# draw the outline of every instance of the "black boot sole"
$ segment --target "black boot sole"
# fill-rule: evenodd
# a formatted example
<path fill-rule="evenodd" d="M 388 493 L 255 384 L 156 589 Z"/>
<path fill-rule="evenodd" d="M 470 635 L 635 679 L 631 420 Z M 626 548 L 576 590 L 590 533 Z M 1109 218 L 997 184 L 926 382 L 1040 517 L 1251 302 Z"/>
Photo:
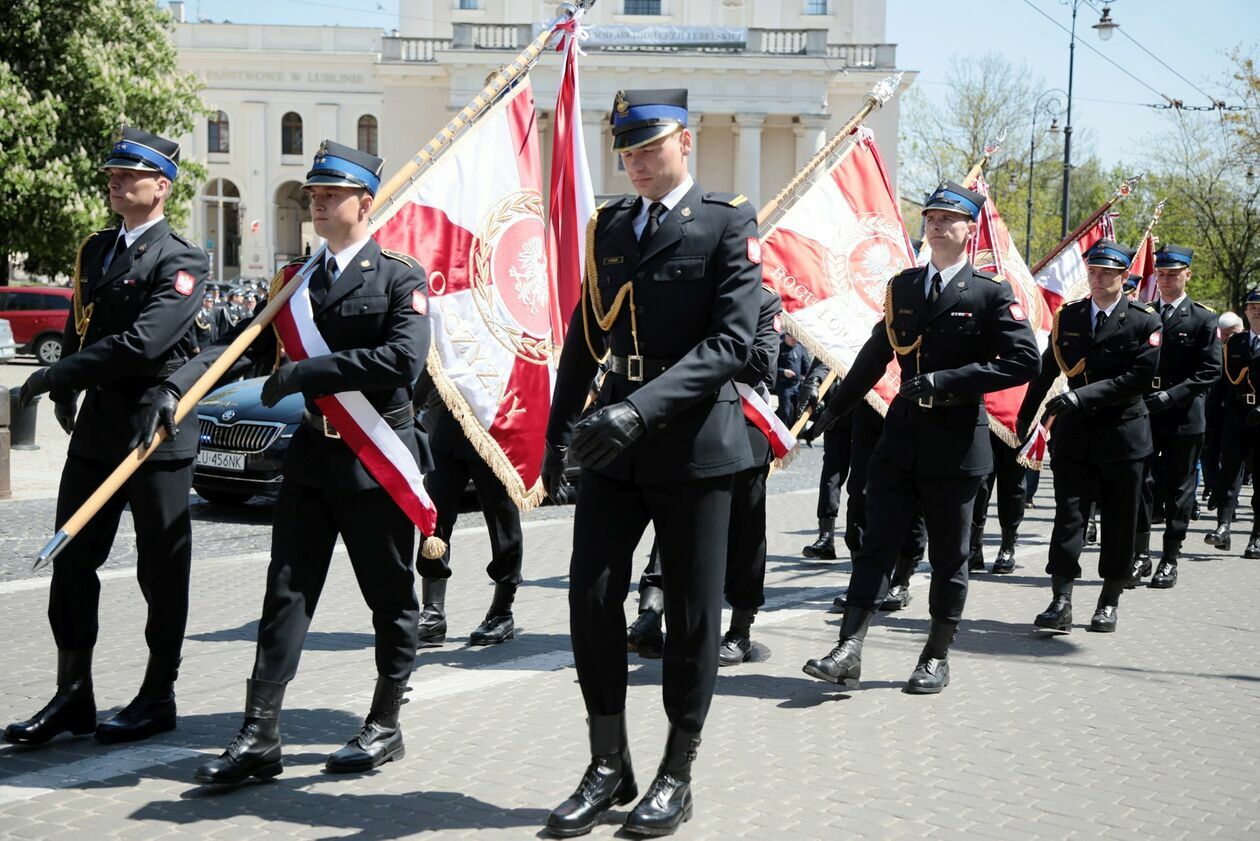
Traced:
<path fill-rule="evenodd" d="M 996 562 L 990 572 L 995 575 L 1002 575 L 1011 574 L 1015 571 L 1015 567 L 1014 563 L 1009 566 L 999 566 Z"/>
<path fill-rule="evenodd" d="M 35 739 L 27 739 L 13 736 L 5 732 L 4 740 L 11 744 L 24 747 L 33 747 L 45 745 L 62 734 L 69 734 L 72 738 L 95 734 L 97 725 L 93 723 L 91 726 L 67 727 L 62 728 L 44 737 Z"/>
<path fill-rule="evenodd" d="M 938 694 L 950 684 L 947 678 L 940 686 L 928 687 L 906 685 L 902 690 L 904 694 L 919 695 L 925 695 Z"/>
<path fill-rule="evenodd" d="M 470 636 L 469 641 L 469 645 L 480 646 L 486 646 L 500 644 L 515 638 L 515 633 L 514 631 L 500 637 L 488 637 Z"/>
<path fill-rule="evenodd" d="M 1117 630 L 1115 625 L 1100 625 L 1092 622 L 1088 628 L 1088 631 L 1096 633 L 1113 633 Z"/>
<path fill-rule="evenodd" d="M 1175 585 L 1175 581 L 1164 582 L 1160 581 L 1158 582 L 1153 580 L 1149 583 L 1148 587 L 1152 589 L 1172 589 Z"/>
<path fill-rule="evenodd" d="M 810 550 L 803 550 L 802 554 L 806 559 L 819 560 L 836 560 L 837 557 L 834 551 L 821 553 Z"/>
<path fill-rule="evenodd" d="M 228 779 L 205 776 L 199 773 L 194 774 L 194 781 L 206 785 L 227 787 L 232 786 L 238 786 L 246 783 L 253 779 L 264 780 L 276 777 L 283 773 L 282 761 L 277 761 L 260 766 L 241 776 Z"/>
<path fill-rule="evenodd" d="M 1065 635 L 1071 633 L 1072 626 L 1070 618 L 1066 623 L 1059 623 L 1054 625 L 1042 624 L 1036 619 L 1034 621 L 1034 633 L 1040 633 L 1048 635 Z"/>
<path fill-rule="evenodd" d="M 359 763 L 333 763 L 329 760 L 325 765 L 325 771 L 334 774 L 344 774 L 361 773 L 375 769 L 395 760 L 399 760 L 405 757 L 405 745 L 399 745 L 398 749 L 386 753 L 378 760 Z"/>
<path fill-rule="evenodd" d="M 666 826 L 657 827 L 637 826 L 628 823 L 622 827 L 627 834 L 646 837 L 662 837 L 674 834 L 683 824 L 691 819 L 693 814 L 693 807 L 689 806 L 684 809 L 681 819 L 677 824 Z"/>
<path fill-rule="evenodd" d="M 176 730 L 176 719 L 171 719 L 134 731 L 117 731 L 102 729 L 103 725 L 98 725 L 94 735 L 97 743 L 102 745 L 119 744 L 140 741 L 162 733 L 170 732 Z"/>
<path fill-rule="evenodd" d="M 597 812 L 589 823 L 574 827 L 559 828 L 546 825 L 543 831 L 548 835 L 555 837 L 566 838 L 577 837 L 589 834 L 600 823 L 600 819 L 607 809 Z M 631 782 L 628 788 L 614 796 L 609 808 L 625 805 L 637 799 L 638 795 L 637 783 Z"/>
<path fill-rule="evenodd" d="M 823 681 L 837 685 L 847 689 L 860 689 L 860 678 L 845 677 L 841 678 L 833 677 L 807 664 L 801 670 L 806 674 Z"/>

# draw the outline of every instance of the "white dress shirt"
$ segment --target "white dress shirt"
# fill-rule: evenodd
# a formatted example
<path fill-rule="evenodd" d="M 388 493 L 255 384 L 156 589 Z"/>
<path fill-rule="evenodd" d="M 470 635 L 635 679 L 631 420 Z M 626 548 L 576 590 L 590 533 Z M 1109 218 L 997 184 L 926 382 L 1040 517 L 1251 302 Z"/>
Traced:
<path fill-rule="evenodd" d="M 934 275 L 939 273 L 941 280 L 941 291 L 943 292 L 953 279 L 962 269 L 966 265 L 967 261 L 966 256 L 962 260 L 950 266 L 943 269 L 939 269 L 933 264 L 929 263 L 924 289 L 925 298 L 931 297 L 932 281 Z"/>
<path fill-rule="evenodd" d="M 365 246 L 371 237 L 369 236 L 351 244 L 341 251 L 335 254 L 329 253 L 331 258 L 336 261 L 339 276 L 344 273 L 360 250 Z M 326 273 L 329 259 L 328 255 L 323 260 Z M 330 284 L 334 279 L 330 274 L 329 278 Z"/>
<path fill-rule="evenodd" d="M 694 179 L 689 173 L 680 185 L 659 200 L 666 210 L 661 214 L 659 221 L 663 222 L 668 214 L 694 186 Z M 636 239 L 641 238 L 648 221 L 650 207 L 653 202 L 645 197 L 641 197 L 640 207 L 632 223 Z"/>
<path fill-rule="evenodd" d="M 126 229 L 125 224 L 120 227 L 118 237 L 124 240 L 126 249 L 130 249 L 145 232 L 164 219 L 164 214 L 131 230 Z M 107 271 L 112 261 L 117 245 L 117 238 L 113 247 L 106 252 L 103 264 L 103 270 Z"/>

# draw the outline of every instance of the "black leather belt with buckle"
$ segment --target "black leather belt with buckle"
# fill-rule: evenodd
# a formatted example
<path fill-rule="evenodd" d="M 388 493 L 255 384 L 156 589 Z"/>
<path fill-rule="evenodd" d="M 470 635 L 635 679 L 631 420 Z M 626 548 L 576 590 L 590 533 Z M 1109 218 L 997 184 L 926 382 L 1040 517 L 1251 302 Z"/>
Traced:
<path fill-rule="evenodd" d="M 668 368 L 677 363 L 679 359 L 650 358 L 634 355 L 625 357 L 609 354 L 609 372 L 624 376 L 632 382 L 643 382 L 654 378 L 665 372 Z"/>
<path fill-rule="evenodd" d="M 972 395 L 943 397 L 937 396 L 917 399 L 916 403 L 921 408 L 929 409 L 979 405 L 981 398 Z"/>
<path fill-rule="evenodd" d="M 324 415 L 304 410 L 302 420 L 303 425 L 327 438 L 338 439 L 342 437 Z M 381 413 L 382 418 L 394 429 L 401 428 L 414 418 L 414 407 L 409 403 L 397 409 Z"/>

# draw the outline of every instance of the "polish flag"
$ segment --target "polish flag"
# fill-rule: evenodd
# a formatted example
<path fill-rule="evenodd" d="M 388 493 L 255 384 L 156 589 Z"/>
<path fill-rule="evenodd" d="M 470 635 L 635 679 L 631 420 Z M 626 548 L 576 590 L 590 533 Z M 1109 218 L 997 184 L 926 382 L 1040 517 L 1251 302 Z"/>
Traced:
<path fill-rule="evenodd" d="M 885 291 L 890 278 L 915 263 L 910 240 L 872 131 L 859 126 L 851 144 L 835 164 L 820 174 L 762 238 L 763 278 L 781 295 L 789 331 L 841 376 L 847 372 L 875 325 L 884 318 Z M 883 415 L 900 387 L 900 368 L 895 359 L 867 399 Z"/>
<path fill-rule="evenodd" d="M 1101 239 L 1114 239 L 1113 217 L 1110 211 L 1117 202 L 1131 194 L 1137 182 L 1137 177 L 1124 181 L 1114 195 L 1071 233 L 1032 269 L 1032 273 L 1045 298 L 1051 315 L 1065 302 L 1085 297 L 1088 291 L 1087 273 L 1083 255 Z"/>
<path fill-rule="evenodd" d="M 1130 269 L 1129 276 L 1137 278 L 1138 288 L 1138 300 L 1145 303 L 1149 303 L 1155 300 L 1157 296 L 1156 275 L 1154 254 L 1155 248 L 1153 235 L 1147 233 L 1139 247 Z"/>
<path fill-rule="evenodd" d="M 741 398 L 741 407 L 746 419 L 767 437 L 774 457 L 784 463 L 789 455 L 796 447 L 798 442 L 789 429 L 775 413 L 768 402 L 752 388 L 744 383 L 736 382 L 736 388 Z"/>
<path fill-rule="evenodd" d="M 432 344 L 427 367 L 441 395 L 476 450 L 504 484 L 515 503 L 525 511 L 539 503 L 543 495 L 539 473 L 555 371 L 552 327 L 557 298 L 549 271 L 536 114 L 531 84 L 527 78 L 520 80 L 412 185 L 399 194 L 400 209 L 374 233 L 381 246 L 413 255 L 428 272 Z"/>

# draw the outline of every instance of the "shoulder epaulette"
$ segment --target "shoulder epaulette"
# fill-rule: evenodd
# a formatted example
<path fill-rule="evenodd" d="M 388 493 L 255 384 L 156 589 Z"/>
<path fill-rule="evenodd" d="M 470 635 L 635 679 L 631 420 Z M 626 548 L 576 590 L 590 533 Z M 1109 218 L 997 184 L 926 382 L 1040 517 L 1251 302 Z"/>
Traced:
<path fill-rule="evenodd" d="M 199 249 L 201 248 L 194 242 L 185 237 L 173 229 L 169 233 L 174 239 L 187 246 Z"/>
<path fill-rule="evenodd" d="M 1203 309 L 1210 313 L 1216 314 L 1218 312 L 1211 307 L 1198 301 L 1193 301 L 1194 305 Z"/>
<path fill-rule="evenodd" d="M 742 194 L 718 193 L 704 193 L 701 199 L 706 202 L 724 204 L 733 207 L 738 207 L 748 202 L 748 198 Z"/>
<path fill-rule="evenodd" d="M 894 275 L 894 279 L 897 277 L 906 276 L 918 273 L 922 267 L 918 266 L 909 266 Z"/>
<path fill-rule="evenodd" d="M 409 267 L 414 268 L 418 267 L 419 263 L 412 257 L 406 254 L 385 249 L 381 249 L 381 252 L 384 257 L 403 263 Z"/>
<path fill-rule="evenodd" d="M 1131 300 L 1131 304 L 1137 308 L 1149 314 L 1155 314 L 1156 310 L 1155 308 L 1140 302 L 1132 301 Z"/>

